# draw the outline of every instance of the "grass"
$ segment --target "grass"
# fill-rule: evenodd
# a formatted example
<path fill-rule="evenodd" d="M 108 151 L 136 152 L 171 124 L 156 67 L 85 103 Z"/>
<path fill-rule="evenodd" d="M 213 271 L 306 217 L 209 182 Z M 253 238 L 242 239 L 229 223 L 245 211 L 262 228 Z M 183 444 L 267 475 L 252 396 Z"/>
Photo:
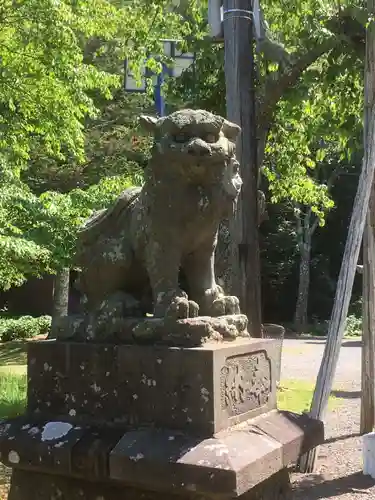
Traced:
<path fill-rule="evenodd" d="M 15 370 L 15 371 L 26 370 L 27 355 L 26 352 L 26 342 L 20 341 L 9 341 L 11 342 L 0 343 L 0 373 L 5 371 L 7 372 Z"/>
<path fill-rule="evenodd" d="M 315 386 L 314 383 L 298 380 L 283 380 L 280 384 L 277 397 L 278 404 L 278 408 L 282 410 L 286 410 L 298 413 L 309 411 Z M 331 395 L 329 400 L 328 407 L 330 409 L 337 407 L 340 403 L 340 399 L 332 395 Z"/>
<path fill-rule="evenodd" d="M 26 401 L 27 380 L 26 371 L 26 343 L 21 341 L 13 341 L 0 344 L 0 418 L 14 417 L 24 412 Z"/>
<path fill-rule="evenodd" d="M 24 412 L 26 403 L 27 379 L 26 374 L 22 374 L 9 372 L 10 373 L 0 373 L 0 418 L 13 417 L 20 415 Z"/>

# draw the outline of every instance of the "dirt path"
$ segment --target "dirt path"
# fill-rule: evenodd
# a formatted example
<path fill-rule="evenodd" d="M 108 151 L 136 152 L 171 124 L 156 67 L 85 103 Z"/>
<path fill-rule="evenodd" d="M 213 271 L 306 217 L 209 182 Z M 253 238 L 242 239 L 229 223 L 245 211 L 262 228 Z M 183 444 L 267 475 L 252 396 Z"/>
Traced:
<path fill-rule="evenodd" d="M 320 448 L 316 475 L 293 475 L 294 491 L 293 500 L 316 500 L 321 499 L 354 500 L 375 498 L 375 481 L 362 475 L 361 439 L 358 435 L 360 414 L 360 381 L 361 349 L 359 341 L 344 341 L 342 347 L 334 384 L 334 391 L 341 397 L 345 399 L 345 403 L 334 410 L 327 413 L 325 423 L 326 443 Z M 283 352 L 282 373 L 282 379 L 295 379 L 315 382 L 324 349 L 324 341 L 318 340 L 285 340 Z"/>

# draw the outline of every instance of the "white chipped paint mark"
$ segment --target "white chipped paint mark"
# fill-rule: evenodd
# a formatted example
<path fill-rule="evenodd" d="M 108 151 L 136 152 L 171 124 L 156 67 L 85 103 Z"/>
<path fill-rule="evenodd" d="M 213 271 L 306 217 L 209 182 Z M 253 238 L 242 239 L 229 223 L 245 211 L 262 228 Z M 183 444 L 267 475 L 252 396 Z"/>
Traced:
<path fill-rule="evenodd" d="M 56 445 L 55 443 L 55 448 L 59 448 L 63 446 L 64 446 L 65 442 L 63 441 L 58 442 Z"/>
<path fill-rule="evenodd" d="M 41 441 L 48 441 L 60 439 L 68 434 L 73 427 L 70 423 L 64 422 L 48 422 L 44 427 L 42 432 Z"/>
<path fill-rule="evenodd" d="M 90 386 L 94 391 L 95 392 L 97 393 L 101 391 L 101 387 L 96 384 L 96 382 L 93 382 L 95 383 Z"/>
<path fill-rule="evenodd" d="M 214 477 L 214 473 L 211 473 L 209 477 L 209 479 L 213 479 Z"/>
<path fill-rule="evenodd" d="M 51 403 L 47 401 L 46 404 L 47 407 L 50 407 L 51 405 Z"/>
<path fill-rule="evenodd" d="M 162 364 L 162 359 L 158 358 L 157 361 L 158 364 Z"/>
<path fill-rule="evenodd" d="M 12 436 L 8 437 L 8 440 L 11 441 L 15 439 L 15 436 Z"/>
<path fill-rule="evenodd" d="M 107 378 L 110 374 L 110 372 L 106 372 L 105 376 L 106 375 Z"/>
<path fill-rule="evenodd" d="M 197 462 L 198 465 L 207 466 L 211 466 L 211 462 L 208 460 L 202 459 Z"/>
<path fill-rule="evenodd" d="M 187 417 L 187 423 L 191 423 L 192 421 L 193 420 L 189 417 Z"/>
<path fill-rule="evenodd" d="M 168 439 L 168 441 L 174 441 L 175 440 L 175 436 L 169 436 Z"/>
<path fill-rule="evenodd" d="M 18 464 L 20 462 L 20 458 L 18 453 L 15 451 L 11 450 L 8 455 L 8 461 L 13 464 Z"/>
<path fill-rule="evenodd" d="M 133 396 L 132 396 L 134 400 L 137 400 L 139 396 L 137 394 L 133 394 Z"/>
<path fill-rule="evenodd" d="M 117 390 L 113 390 L 113 393 L 116 397 L 118 393 L 117 394 Z"/>
<path fill-rule="evenodd" d="M 74 395 L 71 395 L 71 400 L 73 403 L 77 400 L 76 399 Z"/>
<path fill-rule="evenodd" d="M 28 432 L 29 435 L 34 436 L 40 432 L 40 429 L 37 427 L 32 427 Z"/>
<path fill-rule="evenodd" d="M 85 369 L 85 365 L 83 364 L 84 363 L 80 364 L 80 369 L 83 370 Z"/>
<path fill-rule="evenodd" d="M 45 372 L 46 371 L 50 371 L 48 370 L 52 369 L 48 364 L 46 361 L 43 366 Z"/>
<path fill-rule="evenodd" d="M 141 383 L 146 384 L 147 380 L 147 378 L 145 374 L 142 374 L 141 379 Z"/>
<path fill-rule="evenodd" d="M 21 430 L 26 430 L 30 428 L 30 424 L 27 424 L 23 426 L 22 425 Z"/>
<path fill-rule="evenodd" d="M 134 456 L 130 456 L 129 458 L 133 461 L 137 461 L 136 462 L 144 458 L 144 455 L 142 453 L 138 453 L 138 454 Z"/>
<path fill-rule="evenodd" d="M 75 409 L 71 409 L 70 411 L 69 409 L 69 415 L 73 417 L 76 416 L 76 411 Z"/>
<path fill-rule="evenodd" d="M 211 451 L 215 451 L 215 452 L 217 456 L 221 456 L 224 454 L 228 454 L 229 452 L 228 448 L 224 444 L 218 443 L 216 444 L 207 445 L 203 448 L 210 450 Z"/>
<path fill-rule="evenodd" d="M 207 403 L 209 400 L 209 391 L 204 387 L 202 387 L 201 390 L 201 397 L 204 401 L 205 402 Z"/>

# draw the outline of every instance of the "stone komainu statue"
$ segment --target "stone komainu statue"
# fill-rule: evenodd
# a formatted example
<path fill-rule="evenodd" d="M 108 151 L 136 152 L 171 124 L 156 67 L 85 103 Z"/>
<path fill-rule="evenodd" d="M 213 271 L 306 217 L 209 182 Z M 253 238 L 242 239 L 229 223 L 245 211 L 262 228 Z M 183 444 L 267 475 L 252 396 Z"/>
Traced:
<path fill-rule="evenodd" d="M 139 118 L 144 127 L 155 135 L 151 160 L 145 170 L 145 186 L 124 191 L 113 205 L 90 218 L 80 232 L 75 264 L 80 267 L 79 288 L 84 297 L 85 314 L 91 318 L 89 328 L 95 330 L 101 318 L 108 316 L 137 317 L 152 313 L 157 318 L 181 319 L 202 316 L 214 317 L 239 313 L 239 303 L 236 297 L 225 295 L 215 281 L 214 256 L 220 221 L 232 215 L 242 183 L 235 154 L 235 142 L 241 128 L 221 117 L 205 111 L 185 109 L 159 119 L 146 116 Z"/>

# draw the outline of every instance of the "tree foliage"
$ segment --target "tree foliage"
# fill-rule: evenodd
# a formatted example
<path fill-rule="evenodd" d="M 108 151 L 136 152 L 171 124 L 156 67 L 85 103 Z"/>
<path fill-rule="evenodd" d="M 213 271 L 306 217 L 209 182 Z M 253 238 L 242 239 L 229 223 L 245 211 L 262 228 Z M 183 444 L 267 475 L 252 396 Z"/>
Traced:
<path fill-rule="evenodd" d="M 0 288 L 7 289 L 12 286 L 22 284 L 29 274 L 38 275 L 45 273 L 52 273 L 66 266 L 70 266 L 75 247 L 77 232 L 83 222 L 92 212 L 107 207 L 125 189 L 131 185 L 128 176 L 114 176 L 106 178 L 86 190 L 77 188 L 66 194 L 50 191 L 45 192 L 38 196 L 33 193 L 27 185 L 23 183 L 9 171 L 3 170 L 0 185 Z"/>
<path fill-rule="evenodd" d="M 0 7 L 0 104 L 1 108 L 0 135 L 0 153 L 10 157 L 13 162 L 27 159 L 34 147 L 43 147 L 45 154 L 63 157 L 69 151 L 82 158 L 84 147 L 83 124 L 87 116 L 95 116 L 97 110 L 93 97 L 95 92 L 109 98 L 112 90 L 121 84 L 119 69 L 124 57 L 128 56 L 135 64 L 139 63 L 149 51 L 157 52 L 161 49 L 159 38 L 185 34 L 187 27 L 181 20 L 181 16 L 166 8 L 167 1 L 153 1 L 111 2 L 107 0 L 21 0 L 17 2 L 2 0 Z"/>

